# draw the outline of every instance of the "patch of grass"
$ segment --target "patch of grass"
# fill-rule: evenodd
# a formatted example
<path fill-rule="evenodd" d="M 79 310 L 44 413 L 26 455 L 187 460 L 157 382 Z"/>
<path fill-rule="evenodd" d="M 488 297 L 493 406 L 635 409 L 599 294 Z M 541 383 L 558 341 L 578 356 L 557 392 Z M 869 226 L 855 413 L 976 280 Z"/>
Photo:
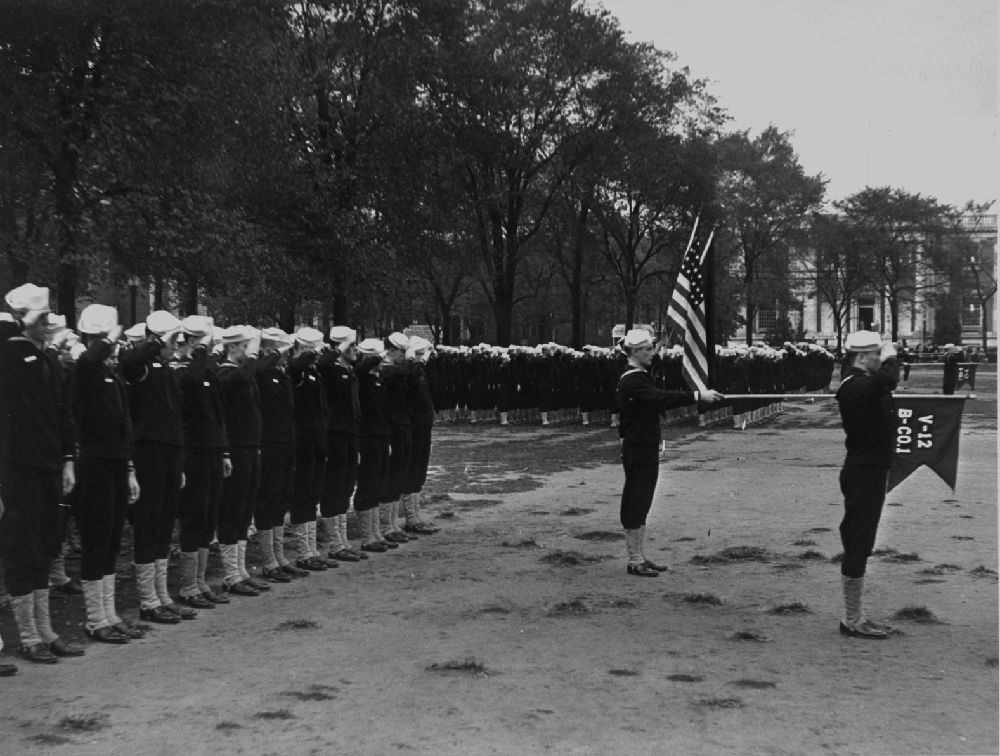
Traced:
<path fill-rule="evenodd" d="M 900 563 L 909 563 L 922 561 L 918 554 L 914 553 L 903 553 L 897 552 L 895 553 L 889 554 L 883 557 L 883 560 L 887 562 Z"/>
<path fill-rule="evenodd" d="M 555 550 L 540 559 L 542 562 L 559 566 L 577 566 L 589 563 L 599 562 L 614 558 L 609 555 L 599 555 L 595 556 L 587 555 L 571 550 Z"/>
<path fill-rule="evenodd" d="M 580 516 L 588 514 L 593 512 L 594 510 L 589 508 L 571 507 L 559 513 L 563 516 Z"/>
<path fill-rule="evenodd" d="M 638 671 L 625 669 L 612 669 L 608 670 L 608 674 L 615 676 L 637 676 L 640 674 Z"/>
<path fill-rule="evenodd" d="M 958 565 L 946 563 L 942 563 L 931 567 L 920 570 L 920 574 L 937 575 L 949 574 L 951 572 L 956 571 L 960 571 L 964 568 Z"/>
<path fill-rule="evenodd" d="M 749 679 L 741 679 L 730 682 L 730 684 L 738 687 L 761 690 L 762 689 L 771 689 L 776 687 L 776 683 L 772 681 Z"/>
<path fill-rule="evenodd" d="M 278 710 L 268 710 L 255 713 L 253 718 L 268 720 L 289 720 L 295 718 L 293 714 L 288 709 L 282 709 Z"/>
<path fill-rule="evenodd" d="M 773 555 L 763 547 L 757 546 L 735 546 L 726 548 L 719 552 L 719 555 L 731 561 L 736 562 L 746 561 L 761 562 L 771 561 Z"/>
<path fill-rule="evenodd" d="M 484 664 L 483 664 L 473 657 L 466 657 L 465 659 L 459 660 L 449 660 L 444 662 L 431 664 L 425 669 L 428 671 L 442 673 L 450 673 L 474 675 L 486 675 L 488 671 Z"/>
<path fill-rule="evenodd" d="M 640 605 L 638 602 L 632 599 L 624 598 L 615 598 L 610 601 L 609 606 L 616 609 L 627 609 L 636 608 Z"/>
<path fill-rule="evenodd" d="M 842 563 L 844 556 L 842 552 L 832 556 L 829 561 L 831 563 L 838 564 Z"/>
<path fill-rule="evenodd" d="M 59 735 L 47 733 L 40 733 L 26 738 L 27 741 L 47 746 L 55 746 L 74 743 L 74 741 L 69 738 Z"/>
<path fill-rule="evenodd" d="M 436 516 L 440 519 L 452 519 L 456 517 L 455 511 L 443 511 Z"/>
<path fill-rule="evenodd" d="M 487 614 L 510 614 L 510 609 L 504 606 L 497 604 L 488 605 L 480 610 L 480 613 Z"/>
<path fill-rule="evenodd" d="M 700 675 L 695 675 L 680 673 L 676 673 L 667 676 L 667 679 L 672 681 L 694 683 L 703 681 L 704 677 Z"/>
<path fill-rule="evenodd" d="M 807 550 L 797 555 L 796 558 L 803 561 L 821 561 L 826 560 L 825 555 L 818 551 L 814 550 Z"/>
<path fill-rule="evenodd" d="M 695 700 L 694 705 L 701 707 L 728 709 L 734 709 L 743 708 L 745 704 L 741 698 L 737 697 L 724 698 L 716 697 L 708 697 Z"/>
<path fill-rule="evenodd" d="M 975 540 L 973 536 L 969 536 L 951 535 L 951 539 L 955 540 L 964 541 L 971 541 Z"/>
<path fill-rule="evenodd" d="M 694 537 L 684 536 L 685 537 L 680 537 L 676 539 L 673 540 L 676 542 L 692 542 L 696 540 Z"/>
<path fill-rule="evenodd" d="M 1000 663 L 1000 658 L 996 657 L 990 657 L 986 659 L 986 665 L 990 667 L 997 668 Z"/>
<path fill-rule="evenodd" d="M 540 548 L 540 546 L 534 538 L 527 538 L 517 541 L 508 541 L 506 540 L 501 542 L 501 546 L 512 548 Z"/>
<path fill-rule="evenodd" d="M 616 531 L 589 531 L 573 536 L 577 539 L 582 540 L 601 542 L 618 541 L 626 539 L 623 533 Z"/>
<path fill-rule="evenodd" d="M 812 610 L 804 603 L 798 601 L 776 606 L 768 610 L 768 614 L 782 616 L 812 614 Z"/>
<path fill-rule="evenodd" d="M 548 610 L 548 614 L 554 616 L 563 616 L 570 615 L 577 616 L 591 613 L 591 608 L 582 599 L 578 598 L 567 602 L 560 602 L 555 604 Z"/>
<path fill-rule="evenodd" d="M 920 585 L 927 584 L 942 583 L 947 582 L 941 579 L 933 578 L 925 578 L 923 579 L 914 580 L 914 584 Z"/>
<path fill-rule="evenodd" d="M 733 633 L 729 636 L 730 640 L 756 642 L 769 642 L 773 639 L 768 635 L 760 631 L 752 630 L 741 630 Z"/>
<path fill-rule="evenodd" d="M 306 619 L 292 619 L 281 623 L 276 627 L 276 631 L 304 630 L 313 629 L 318 629 L 320 626 L 318 622 Z"/>
<path fill-rule="evenodd" d="M 58 727 L 62 729 L 77 732 L 95 732 L 110 727 L 109 716 L 102 714 L 91 716 L 77 716 L 65 717 L 59 721 Z"/>
<path fill-rule="evenodd" d="M 815 541 L 807 539 L 803 539 L 805 540 L 800 540 L 793 542 L 793 545 L 802 547 L 815 546 L 818 544 Z"/>
<path fill-rule="evenodd" d="M 983 565 L 979 565 L 969 571 L 969 574 L 978 577 L 986 577 L 997 578 L 997 572 Z"/>
<path fill-rule="evenodd" d="M 305 691 L 284 691 L 281 695 L 295 698 L 300 701 L 321 701 L 332 700 L 337 697 L 332 694 L 338 690 L 330 686 L 320 685 L 312 685 Z"/>
<path fill-rule="evenodd" d="M 710 555 L 695 555 L 689 562 L 698 565 L 722 565 L 743 562 L 769 562 L 774 561 L 775 555 L 762 547 L 756 546 L 737 546 L 729 547 Z"/>
<path fill-rule="evenodd" d="M 911 622 L 922 624 L 945 624 L 935 616 L 932 611 L 925 607 L 915 606 L 911 606 L 900 609 L 891 618 L 896 621 Z"/>
<path fill-rule="evenodd" d="M 228 721 L 222 721 L 216 725 L 215 729 L 224 732 L 230 732 L 238 729 L 242 729 L 241 725 L 237 723 Z"/>
<path fill-rule="evenodd" d="M 463 500 L 456 503 L 456 509 L 463 511 L 472 511 L 485 508 L 498 506 L 504 502 L 502 500 L 492 499 L 472 499 L 470 500 Z"/>
<path fill-rule="evenodd" d="M 808 530 L 805 532 L 812 533 L 818 533 L 831 532 L 832 529 L 828 527 L 816 527 Z"/>
<path fill-rule="evenodd" d="M 724 600 L 720 597 L 712 593 L 687 593 L 681 599 L 686 603 L 700 605 L 707 605 L 720 606 L 724 604 Z"/>

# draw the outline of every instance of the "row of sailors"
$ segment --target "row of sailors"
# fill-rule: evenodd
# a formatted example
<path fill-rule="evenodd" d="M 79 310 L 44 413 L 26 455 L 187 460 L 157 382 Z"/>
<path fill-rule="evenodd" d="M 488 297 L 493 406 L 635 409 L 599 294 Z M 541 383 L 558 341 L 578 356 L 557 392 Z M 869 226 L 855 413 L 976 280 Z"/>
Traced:
<path fill-rule="evenodd" d="M 131 521 L 140 620 L 173 625 L 237 596 L 255 596 L 273 585 L 393 549 L 420 535 L 437 531 L 421 517 L 421 491 L 426 478 L 434 411 L 425 365 L 432 344 L 399 333 L 358 343 L 353 328 L 334 326 L 327 342 L 319 330 L 303 327 L 293 334 L 238 325 L 217 331 L 209 318 L 193 315 L 181 321 L 167 311 L 152 312 L 144 323 L 145 337 L 120 350 L 116 309 L 97 304 L 85 308 L 79 319 L 80 345 L 62 365 L 50 349 L 48 290 L 28 284 L 7 294 L 11 315 L 0 328 L 0 553 L 25 659 L 49 663 L 84 651 L 54 634 L 48 614 L 48 566 L 61 549 L 60 499 L 69 498 L 81 540 L 81 576 L 87 613 L 86 632 L 92 639 L 119 644 L 142 635 L 142 628 L 122 620 L 115 607 L 115 566 L 126 517 Z M 175 522 L 179 525 L 181 584 L 177 600 L 167 590 L 167 564 Z M 206 582 L 210 542 L 218 539 L 225 573 L 221 592 Z M 262 559 L 262 579 L 252 575 L 246 562 L 247 538 L 253 523 Z M 346 513 L 353 499 L 363 539 L 358 550 L 348 541 Z M 330 554 L 320 555 L 316 542 L 317 507 L 332 538 Z M 293 529 L 294 561 L 283 552 L 286 515 Z"/>

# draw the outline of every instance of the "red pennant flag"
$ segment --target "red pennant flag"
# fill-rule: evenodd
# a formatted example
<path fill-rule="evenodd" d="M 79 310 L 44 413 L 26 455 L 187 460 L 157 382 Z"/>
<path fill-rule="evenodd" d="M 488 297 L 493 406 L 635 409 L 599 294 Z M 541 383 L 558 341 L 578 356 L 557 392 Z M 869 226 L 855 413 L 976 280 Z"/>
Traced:
<path fill-rule="evenodd" d="M 961 422 L 966 398 L 917 398 L 896 394 L 894 398 L 896 417 L 896 447 L 893 466 L 890 470 L 888 485 L 889 492 L 921 466 L 926 465 L 954 490 L 956 482 Z"/>

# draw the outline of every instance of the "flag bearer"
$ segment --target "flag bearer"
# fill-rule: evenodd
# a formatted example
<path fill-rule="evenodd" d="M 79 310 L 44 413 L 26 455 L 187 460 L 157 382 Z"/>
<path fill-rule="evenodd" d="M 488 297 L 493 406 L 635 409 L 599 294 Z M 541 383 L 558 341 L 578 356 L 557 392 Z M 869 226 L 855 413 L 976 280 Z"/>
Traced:
<path fill-rule="evenodd" d="M 628 367 L 618 381 L 617 401 L 620 412 L 619 434 L 622 439 L 622 457 L 625 474 L 625 483 L 621 499 L 620 518 L 625 531 L 628 556 L 627 574 L 646 577 L 655 577 L 666 568 L 646 558 L 644 552 L 645 523 L 653 498 L 659 470 L 660 414 L 670 408 L 700 402 L 712 404 L 725 398 L 717 391 L 666 391 L 656 387 L 648 371 L 653 360 L 654 346 L 650 333 L 640 328 L 628 331 L 623 341 L 623 348 L 628 358 Z"/>

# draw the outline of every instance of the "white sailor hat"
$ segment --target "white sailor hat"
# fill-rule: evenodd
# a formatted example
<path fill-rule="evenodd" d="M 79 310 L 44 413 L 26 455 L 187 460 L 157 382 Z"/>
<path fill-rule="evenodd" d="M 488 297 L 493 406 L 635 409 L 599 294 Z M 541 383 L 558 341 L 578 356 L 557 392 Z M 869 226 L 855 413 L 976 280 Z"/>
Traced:
<path fill-rule="evenodd" d="M 132 342 L 141 341 L 145 338 L 146 332 L 146 325 L 142 322 L 138 322 L 124 331 L 124 334 L 128 340 Z"/>
<path fill-rule="evenodd" d="M 861 330 L 849 334 L 846 339 L 845 344 L 845 349 L 850 352 L 861 352 L 879 350 L 881 346 L 881 336 L 877 332 L 865 330 Z"/>
<path fill-rule="evenodd" d="M 339 345 L 347 345 L 356 343 L 357 339 L 357 332 L 353 329 L 347 326 L 333 326 L 329 333 L 329 338 L 332 343 Z"/>
<path fill-rule="evenodd" d="M 322 333 L 317 329 L 309 327 L 302 327 L 295 334 L 295 341 L 299 344 L 305 347 L 316 350 L 322 348 L 324 342 Z"/>
<path fill-rule="evenodd" d="M 405 350 L 409 347 L 410 341 L 406 335 L 400 332 L 392 332 L 386 339 L 386 347 L 393 347 L 400 350 Z"/>
<path fill-rule="evenodd" d="M 262 343 L 273 344 L 277 346 L 279 352 L 284 352 L 291 348 L 294 343 L 294 337 L 277 327 L 264 328 L 261 332 L 261 339 Z"/>
<path fill-rule="evenodd" d="M 653 347 L 653 340 L 651 335 L 646 329 L 631 329 L 626 333 L 622 343 L 623 348 L 628 349 L 643 347 Z"/>
<path fill-rule="evenodd" d="M 189 315 L 182 320 L 182 326 L 184 334 L 197 338 L 201 338 L 214 333 L 214 322 L 212 318 L 206 316 L 196 315 Z"/>
<path fill-rule="evenodd" d="M 80 333 L 89 335 L 106 334 L 118 325 L 118 313 L 116 308 L 100 304 L 91 304 L 83 309 L 78 320 L 77 327 Z"/>
<path fill-rule="evenodd" d="M 252 335 L 246 326 L 239 325 L 235 325 L 224 329 L 220 335 L 222 345 L 239 343 L 251 340 Z"/>
<path fill-rule="evenodd" d="M 374 338 L 366 338 L 357 345 L 358 352 L 363 355 L 382 357 L 385 353 L 385 347 L 382 339 Z"/>
<path fill-rule="evenodd" d="M 165 336 L 177 332 L 181 329 L 181 321 L 168 311 L 162 310 L 158 310 L 149 314 L 146 319 L 146 326 L 149 331 L 157 336 Z"/>
<path fill-rule="evenodd" d="M 433 344 L 428 340 L 419 336 L 414 336 L 409 339 L 408 351 L 416 354 L 427 351 L 433 348 Z"/>
<path fill-rule="evenodd" d="M 19 312 L 49 312 L 49 289 L 45 287 L 39 287 L 30 283 L 26 283 L 6 293 L 5 300 L 10 309 Z"/>

